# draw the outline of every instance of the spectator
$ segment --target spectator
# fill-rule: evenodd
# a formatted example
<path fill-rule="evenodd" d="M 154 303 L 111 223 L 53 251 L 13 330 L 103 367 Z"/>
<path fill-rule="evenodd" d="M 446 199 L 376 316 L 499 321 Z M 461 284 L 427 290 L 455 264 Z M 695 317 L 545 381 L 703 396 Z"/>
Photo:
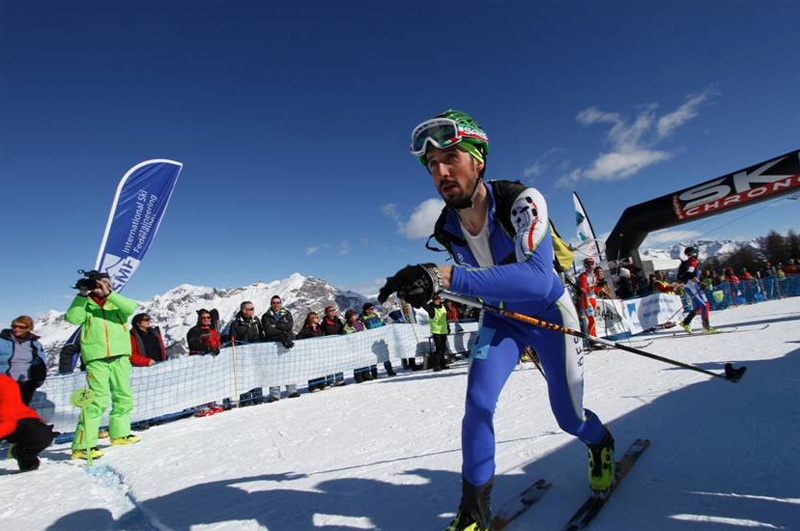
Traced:
<path fill-rule="evenodd" d="M 453 301 L 447 300 L 445 303 L 446 314 L 448 322 L 459 322 L 459 313 L 458 309 L 456 305 Z"/>
<path fill-rule="evenodd" d="M 204 355 L 211 354 L 215 356 L 219 354 L 221 345 L 220 337 L 218 332 L 213 325 L 213 321 L 211 312 L 205 309 L 201 309 L 196 312 L 198 316 L 197 323 L 194 327 L 190 328 L 186 335 L 190 355 Z"/>
<path fill-rule="evenodd" d="M 78 459 L 99 458 L 105 454 L 97 448 L 98 430 L 105 410 L 111 401 L 108 430 L 112 445 L 125 445 L 139 442 L 139 436 L 132 434 L 130 417 L 133 406 L 133 394 L 130 380 L 131 362 L 131 342 L 126 323 L 136 308 L 136 302 L 112 291 L 111 281 L 107 274 L 90 271 L 75 284 L 80 293 L 75 297 L 65 315 L 65 320 L 71 324 L 81 326 L 81 359 L 85 363 L 88 386 L 93 394 L 93 401 L 84 411 L 75 429 L 71 458 Z"/>
<path fill-rule="evenodd" d="M 743 286 L 744 295 L 746 303 L 750 304 L 755 302 L 756 284 L 755 280 L 751 274 L 748 271 L 746 267 L 743 267 L 740 274 L 740 280 Z"/>
<path fill-rule="evenodd" d="M 255 343 L 264 341 L 265 337 L 261 321 L 256 317 L 254 305 L 252 301 L 245 301 L 240 304 L 240 309 L 229 326 L 228 335 L 230 340 L 233 345 Z M 263 387 L 255 387 L 239 395 L 239 405 L 243 407 L 251 405 L 257 405 L 263 403 Z"/>
<path fill-rule="evenodd" d="M 596 266 L 594 269 L 595 281 L 595 292 L 598 297 L 605 299 L 609 299 L 613 298 L 611 287 L 605 277 L 604 269 L 600 266 Z"/>
<path fill-rule="evenodd" d="M 160 329 L 156 326 L 151 326 L 151 318 L 145 313 L 139 313 L 133 317 L 130 333 L 132 353 L 131 354 L 131 363 L 135 366 L 151 366 L 159 362 L 165 361 L 167 357 L 162 335 Z"/>
<path fill-rule="evenodd" d="M 366 302 L 362 307 L 361 320 L 367 329 L 372 329 L 381 327 L 385 325 L 384 320 L 376 313 L 374 305 L 370 302 Z M 383 364 L 388 376 L 392 377 L 396 375 L 390 360 L 388 358 Z M 373 365 L 370 369 L 373 376 L 376 380 L 378 377 L 377 366 Z"/>
<path fill-rule="evenodd" d="M 240 304 L 240 310 L 236 315 L 230 325 L 229 330 L 229 335 L 232 342 L 239 344 L 257 343 L 265 340 L 265 336 L 261 321 L 256 317 L 254 304 L 250 301 L 245 301 Z"/>
<path fill-rule="evenodd" d="M 425 309 L 429 317 L 430 332 L 434 343 L 434 351 L 431 356 L 431 365 L 434 372 L 449 368 L 446 358 L 447 352 L 447 337 L 450 331 L 447 319 L 447 314 L 441 296 L 435 294 L 429 304 L 425 305 Z"/>
<path fill-rule="evenodd" d="M 698 257 L 699 251 L 694 247 L 687 247 L 684 252 L 688 258 L 680 263 L 676 280 L 683 283 L 685 292 L 690 299 L 692 304 L 692 309 L 684 319 L 681 325 L 687 333 L 691 334 L 692 330 L 690 324 L 695 315 L 701 314 L 702 323 L 705 333 L 717 333 L 718 330 L 710 326 L 709 315 L 710 306 L 700 281 L 700 273 Z"/>
<path fill-rule="evenodd" d="M 798 270 L 797 264 L 796 263 L 794 259 L 788 259 L 787 264 L 783 269 L 786 276 L 791 275 L 797 274 Z"/>
<path fill-rule="evenodd" d="M 732 268 L 729 267 L 725 269 L 725 281 L 728 288 L 733 307 L 739 304 L 739 299 L 740 295 L 739 290 L 739 279 L 734 273 Z"/>
<path fill-rule="evenodd" d="M 358 332 L 366 330 L 364 323 L 359 319 L 359 315 L 357 311 L 353 309 L 350 309 L 345 312 L 344 331 L 347 334 Z M 370 366 L 356 368 L 353 372 L 353 375 L 355 383 L 360 383 L 373 379 Z"/>
<path fill-rule="evenodd" d="M 360 320 L 359 315 L 357 311 L 352 309 L 348 309 L 345 313 L 344 327 L 343 328 L 345 334 L 349 334 L 366 330 L 364 323 Z"/>
<path fill-rule="evenodd" d="M 644 296 L 650 293 L 648 279 L 645 275 L 644 271 L 640 269 L 634 271 L 635 272 L 633 276 L 635 293 L 635 296 L 639 297 Z"/>
<path fill-rule="evenodd" d="M 296 339 L 300 340 L 317 337 L 323 337 L 325 334 L 319 322 L 319 318 L 317 313 L 312 311 L 307 314 L 303 326 L 297 335 Z M 318 377 L 308 381 L 308 388 L 309 392 L 314 393 L 331 387 L 327 383 L 327 377 Z"/>
<path fill-rule="evenodd" d="M 294 323 L 292 314 L 288 310 L 283 307 L 281 298 L 277 295 L 273 295 L 270 300 L 270 308 L 263 314 L 261 319 L 266 341 L 271 342 L 279 342 L 288 350 L 294 346 L 293 337 L 293 329 Z M 274 402 L 280 400 L 280 386 L 270 386 L 269 391 L 268 403 Z M 288 398 L 296 398 L 300 396 L 295 383 L 286 385 L 287 394 Z"/>
<path fill-rule="evenodd" d="M 341 335 L 345 333 L 343 321 L 336 314 L 336 309 L 332 306 L 327 306 L 324 311 L 325 313 L 321 325 L 325 335 Z M 344 380 L 343 373 L 336 373 L 332 380 L 329 375 L 327 383 L 330 385 L 342 386 L 346 384 Z M 376 374 L 374 378 L 378 378 Z"/>
<path fill-rule="evenodd" d="M 25 314 L 14 319 L 9 329 L 3 329 L 0 333 L 0 373 L 7 375 L 17 382 L 23 403 L 29 405 L 36 389 L 44 383 L 47 372 L 47 365 L 43 348 L 39 340 L 39 336 L 33 333 L 34 323 L 32 318 Z"/>
<path fill-rule="evenodd" d="M 270 301 L 270 307 L 262 316 L 261 321 L 266 341 L 273 342 L 280 342 L 286 349 L 290 349 L 294 346 L 293 339 L 293 329 L 294 323 L 292 314 L 282 306 L 282 299 L 277 295 L 273 295 Z"/>
<path fill-rule="evenodd" d="M 656 271 L 653 283 L 653 287 L 655 292 L 666 293 L 674 293 L 674 287 L 667 280 L 664 271 Z"/>
<path fill-rule="evenodd" d="M 327 306 L 324 310 L 324 314 L 321 325 L 326 336 L 329 335 L 339 335 L 344 334 L 344 324 L 340 317 L 338 317 L 336 309 L 332 306 Z"/>
<path fill-rule="evenodd" d="M 39 453 L 51 444 L 56 434 L 50 425 L 46 425 L 33 409 L 23 402 L 20 393 L 20 388 L 13 378 L 4 374 L 0 374 L 0 440 L 6 439 L 10 447 L 9 454 L 16 460 L 21 473 L 38 469 L 40 462 L 38 458 Z"/>
<path fill-rule="evenodd" d="M 617 289 L 617 296 L 621 299 L 626 299 L 634 297 L 635 294 L 633 285 L 631 281 L 631 271 L 624 267 L 619 268 L 619 279 Z"/>
<path fill-rule="evenodd" d="M 702 278 L 701 283 L 704 289 L 709 290 L 713 289 L 714 281 L 714 276 L 712 270 L 704 270 Z"/>
<path fill-rule="evenodd" d="M 587 257 L 584 261 L 585 270 L 578 275 L 578 286 L 580 291 L 579 300 L 579 307 L 585 331 L 589 336 L 597 337 L 595 317 L 597 304 L 595 296 L 595 289 L 596 283 L 594 273 L 595 260 L 591 257 Z M 592 343 L 588 344 L 592 349 Z"/>

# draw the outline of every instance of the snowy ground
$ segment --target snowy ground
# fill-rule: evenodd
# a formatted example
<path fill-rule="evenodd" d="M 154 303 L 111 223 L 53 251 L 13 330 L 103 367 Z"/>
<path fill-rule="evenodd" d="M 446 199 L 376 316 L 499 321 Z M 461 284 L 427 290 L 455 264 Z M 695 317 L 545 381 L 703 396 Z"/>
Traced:
<path fill-rule="evenodd" d="M 144 431 L 140 445 L 110 448 L 91 470 L 68 460 L 67 444 L 45 450 L 43 466 L 37 472 L 18 474 L 13 460 L 0 463 L 0 530 L 178 529 L 251 530 L 442 530 L 457 507 L 460 490 L 460 424 L 467 366 L 461 362 L 443 373 L 403 373 L 399 376 L 201 418 L 183 420 Z M 649 437 L 653 443 L 593 525 L 594 530 L 800 529 L 800 297 L 712 313 L 712 324 L 751 327 L 769 323 L 767 330 L 687 338 L 656 339 L 646 350 L 718 372 L 726 360 L 749 367 L 741 383 L 735 384 L 617 350 L 592 353 L 586 357 L 586 405 L 608 422 L 617 440 L 618 454 L 635 437 Z M 549 410 L 543 379 L 530 364 L 523 364 L 513 373 L 500 399 L 496 421 L 498 460 L 494 507 L 541 476 L 554 484 L 543 500 L 510 529 L 559 529 L 587 494 L 585 447 L 560 431 Z"/>

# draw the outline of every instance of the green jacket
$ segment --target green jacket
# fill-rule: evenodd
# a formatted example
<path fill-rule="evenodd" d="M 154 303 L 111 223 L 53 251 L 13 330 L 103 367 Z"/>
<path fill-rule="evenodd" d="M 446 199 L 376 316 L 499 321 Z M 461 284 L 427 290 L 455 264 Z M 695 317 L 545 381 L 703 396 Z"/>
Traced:
<path fill-rule="evenodd" d="M 447 320 L 445 305 L 435 306 L 431 303 L 427 309 L 430 318 L 429 322 L 431 334 L 447 335 L 449 332 L 449 326 Z"/>
<path fill-rule="evenodd" d="M 68 323 L 82 326 L 80 341 L 81 347 L 81 358 L 86 363 L 99 359 L 107 359 L 123 355 L 131 356 L 131 344 L 130 335 L 127 328 L 127 321 L 134 312 L 137 306 L 137 302 L 112 292 L 106 299 L 102 307 L 90 297 L 76 296 L 66 313 L 65 318 Z"/>

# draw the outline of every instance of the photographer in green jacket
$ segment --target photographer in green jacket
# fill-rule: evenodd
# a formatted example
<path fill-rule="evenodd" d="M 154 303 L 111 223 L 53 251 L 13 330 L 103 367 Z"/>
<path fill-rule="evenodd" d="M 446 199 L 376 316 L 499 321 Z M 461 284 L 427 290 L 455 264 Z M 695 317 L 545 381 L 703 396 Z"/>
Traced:
<path fill-rule="evenodd" d="M 112 407 L 109 417 L 109 434 L 112 445 L 134 444 L 141 439 L 131 433 L 131 414 L 133 406 L 133 397 L 130 379 L 131 365 L 130 361 L 131 347 L 130 337 L 126 322 L 136 309 L 137 302 L 112 292 L 110 279 L 106 273 L 90 271 L 84 273 L 84 278 L 79 279 L 75 286 L 79 291 L 66 313 L 65 319 L 69 323 L 80 326 L 81 360 L 85 364 L 88 386 L 93 394 L 93 401 L 86 409 L 77 425 L 72 445 L 72 459 L 98 458 L 104 454 L 97 447 L 98 430 L 105 410 L 111 401 Z"/>

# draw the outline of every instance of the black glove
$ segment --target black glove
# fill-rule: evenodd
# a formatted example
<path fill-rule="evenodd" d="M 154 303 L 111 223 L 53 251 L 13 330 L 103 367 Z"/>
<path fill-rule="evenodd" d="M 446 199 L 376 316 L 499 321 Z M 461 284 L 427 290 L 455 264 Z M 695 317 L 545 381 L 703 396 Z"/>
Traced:
<path fill-rule="evenodd" d="M 415 308 L 420 308 L 431 300 L 435 294 L 444 290 L 443 281 L 435 264 L 427 263 L 423 264 L 408 265 L 389 278 L 380 290 L 378 297 L 379 302 L 384 303 L 392 293 L 395 293 Z"/>

